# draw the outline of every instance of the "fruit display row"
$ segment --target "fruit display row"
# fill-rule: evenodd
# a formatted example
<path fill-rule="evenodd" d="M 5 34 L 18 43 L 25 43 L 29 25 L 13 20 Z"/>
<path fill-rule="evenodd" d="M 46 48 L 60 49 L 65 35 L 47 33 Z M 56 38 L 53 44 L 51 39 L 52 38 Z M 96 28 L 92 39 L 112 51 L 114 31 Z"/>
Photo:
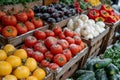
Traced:
<path fill-rule="evenodd" d="M 34 30 L 34 29 L 42 27 L 44 24 L 44 23 L 41 19 L 34 17 L 34 13 L 35 14 L 33 10 L 29 8 L 24 8 L 24 10 L 20 10 L 20 12 L 18 9 L 12 8 L 14 9 L 9 10 L 6 12 L 0 11 L 0 22 L 1 20 L 0 27 L 0 32 L 5 38 L 14 37 L 14 38 L 19 35 L 26 33 L 29 31 Z"/>
<path fill-rule="evenodd" d="M 90 19 L 94 19 L 96 21 L 101 21 L 109 23 L 113 23 L 117 22 L 120 18 L 120 16 L 114 12 L 113 8 L 110 6 L 106 4 L 103 4 L 99 10 L 94 9 L 89 11 L 88 15 Z"/>
<path fill-rule="evenodd" d="M 46 21 L 50 23 L 54 23 L 59 22 L 70 17 L 75 15 L 76 13 L 76 12 L 73 5 L 69 6 L 68 6 L 64 4 L 51 4 L 47 6 L 42 5 L 44 6 L 34 6 L 34 8 L 33 9 L 36 14 L 34 15 L 41 18 Z"/>
<path fill-rule="evenodd" d="M 47 74 L 46 70 L 43 69 L 39 67 L 37 61 L 33 58 L 31 58 L 27 56 L 27 52 L 23 49 L 16 49 L 13 45 L 9 44 L 5 45 L 1 50 L 0 48 L 0 79 L 3 80 L 19 80 L 23 79 L 28 80 L 43 80 L 47 75 Z"/>

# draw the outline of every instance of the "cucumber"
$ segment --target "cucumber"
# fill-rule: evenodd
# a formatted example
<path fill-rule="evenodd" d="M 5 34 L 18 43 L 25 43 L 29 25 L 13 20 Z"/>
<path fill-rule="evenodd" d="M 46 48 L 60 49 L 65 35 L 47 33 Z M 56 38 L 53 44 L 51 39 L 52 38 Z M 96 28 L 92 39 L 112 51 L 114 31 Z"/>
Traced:
<path fill-rule="evenodd" d="M 82 75 L 88 73 L 89 74 L 93 74 L 94 72 L 93 71 L 83 70 L 77 70 L 75 73 L 74 77 L 77 78 Z"/>
<path fill-rule="evenodd" d="M 99 69 L 95 71 L 95 74 L 96 80 L 108 80 L 107 77 L 106 73 L 104 69 Z"/>
<path fill-rule="evenodd" d="M 90 73 L 86 73 L 80 76 L 76 79 L 74 80 L 92 80 L 95 76 L 94 72 Z"/>
<path fill-rule="evenodd" d="M 104 58 L 106 59 L 103 59 L 99 61 L 96 62 L 94 66 L 96 69 L 100 69 L 105 67 L 109 65 L 112 61 L 112 59 L 108 58 Z"/>
<path fill-rule="evenodd" d="M 119 69 L 113 64 L 112 63 L 110 64 L 105 68 L 107 72 L 108 75 L 114 75 L 119 73 Z"/>

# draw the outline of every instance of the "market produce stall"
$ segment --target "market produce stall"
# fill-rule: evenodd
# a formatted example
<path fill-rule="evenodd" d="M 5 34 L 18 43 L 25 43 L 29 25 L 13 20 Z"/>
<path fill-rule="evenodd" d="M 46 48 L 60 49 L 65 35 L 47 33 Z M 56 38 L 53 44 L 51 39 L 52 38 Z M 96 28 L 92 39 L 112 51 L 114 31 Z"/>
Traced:
<path fill-rule="evenodd" d="M 111 7 L 111 1 L 106 0 L 100 1 L 102 0 L 11 0 L 5 1 L 7 0 L 2 0 L 0 3 L 0 80 L 98 80 L 120 80 L 120 61 L 119 59 L 120 49 L 119 33 L 120 15 L 118 10 L 116 13 L 115 9 Z M 118 34 L 116 38 L 116 33 Z"/>

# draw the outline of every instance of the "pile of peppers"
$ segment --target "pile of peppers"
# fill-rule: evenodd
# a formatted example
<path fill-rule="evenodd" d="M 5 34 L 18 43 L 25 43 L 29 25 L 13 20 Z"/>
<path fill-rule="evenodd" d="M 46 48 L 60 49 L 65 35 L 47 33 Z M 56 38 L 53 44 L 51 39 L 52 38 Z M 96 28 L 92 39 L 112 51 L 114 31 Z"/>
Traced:
<path fill-rule="evenodd" d="M 102 8 L 99 10 L 94 9 L 90 10 L 90 13 L 89 11 L 88 15 L 90 19 L 94 19 L 96 21 L 101 21 L 111 23 L 117 22 L 120 18 L 120 16 L 114 12 L 114 11 L 111 6 L 107 5 L 109 4 L 104 4 L 100 7 Z"/>

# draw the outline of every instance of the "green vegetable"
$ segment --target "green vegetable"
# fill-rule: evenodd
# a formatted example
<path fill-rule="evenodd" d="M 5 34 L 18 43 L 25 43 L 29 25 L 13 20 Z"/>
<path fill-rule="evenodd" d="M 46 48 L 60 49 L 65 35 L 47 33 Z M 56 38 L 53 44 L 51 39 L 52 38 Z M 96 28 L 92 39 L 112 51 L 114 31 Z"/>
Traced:
<path fill-rule="evenodd" d="M 99 61 L 96 62 L 95 65 L 94 65 L 96 69 L 100 69 L 105 67 L 109 65 L 112 61 L 110 58 L 107 58 L 103 59 Z"/>
<path fill-rule="evenodd" d="M 114 75 L 119 73 L 119 69 L 113 64 L 112 63 L 110 64 L 106 67 L 107 74 L 110 75 Z"/>
<path fill-rule="evenodd" d="M 95 71 L 95 74 L 96 80 L 108 80 L 107 77 L 106 73 L 104 69 L 99 69 Z"/>
<path fill-rule="evenodd" d="M 113 76 L 109 76 L 109 80 L 119 80 L 117 76 L 115 75 L 111 75 Z"/>

